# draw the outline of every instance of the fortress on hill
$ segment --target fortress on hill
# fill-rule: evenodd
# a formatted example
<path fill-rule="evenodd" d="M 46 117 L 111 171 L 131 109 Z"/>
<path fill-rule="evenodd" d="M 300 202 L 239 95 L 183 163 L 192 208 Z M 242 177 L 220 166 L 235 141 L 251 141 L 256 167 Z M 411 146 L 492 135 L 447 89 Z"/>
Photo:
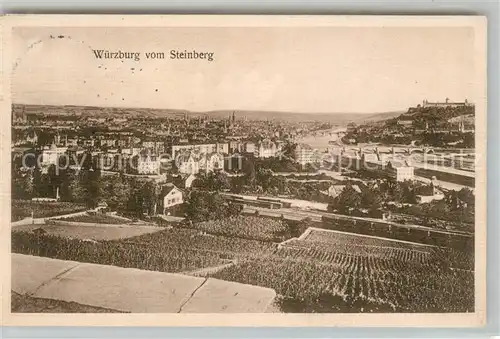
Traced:
<path fill-rule="evenodd" d="M 422 103 L 422 107 L 466 107 L 473 106 L 475 105 L 471 103 L 470 104 L 466 98 L 463 102 L 451 102 L 450 103 L 449 98 L 446 98 L 444 102 L 430 102 L 426 99 L 424 99 Z"/>

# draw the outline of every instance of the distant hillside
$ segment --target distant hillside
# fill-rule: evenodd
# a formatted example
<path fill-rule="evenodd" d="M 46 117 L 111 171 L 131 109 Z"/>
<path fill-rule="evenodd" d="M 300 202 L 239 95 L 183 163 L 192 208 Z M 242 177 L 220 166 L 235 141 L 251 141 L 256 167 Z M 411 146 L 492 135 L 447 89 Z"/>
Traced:
<path fill-rule="evenodd" d="M 352 122 L 361 123 L 367 121 L 372 121 L 383 120 L 400 114 L 403 112 L 371 113 L 342 113 L 338 112 L 326 113 L 283 112 L 277 111 L 257 111 L 235 110 L 235 117 L 248 117 L 249 119 L 264 120 L 271 120 L 296 122 L 303 121 L 314 121 L 329 122 L 341 124 L 345 124 Z M 223 110 L 221 111 L 211 111 L 202 113 L 210 116 L 219 117 L 225 117 L 229 116 L 234 112 L 231 110 Z"/>
<path fill-rule="evenodd" d="M 428 107 L 410 107 L 407 112 L 393 119 L 388 121 L 390 123 L 400 121 L 400 120 L 411 121 L 414 126 L 423 126 L 427 124 L 434 126 L 444 125 L 462 120 L 462 117 L 473 124 L 475 115 L 475 106 L 471 105 L 466 106 L 456 106 L 436 107 L 432 106 Z"/>
<path fill-rule="evenodd" d="M 203 112 L 195 112 L 179 109 L 128 108 L 114 107 L 105 107 L 83 106 L 63 105 L 59 106 L 49 105 L 34 105 L 12 104 L 12 112 L 14 116 L 21 114 L 35 114 L 64 115 L 68 114 L 86 116 L 111 116 L 116 115 L 134 117 L 156 117 L 188 115 L 193 116 L 207 115 L 211 117 L 218 118 L 228 117 L 235 112 L 236 119 L 246 117 L 253 120 L 270 120 L 295 122 L 306 121 L 314 121 L 329 122 L 339 124 L 346 124 L 350 122 L 361 123 L 384 120 L 401 114 L 403 112 L 367 113 L 340 113 L 336 112 L 328 113 L 316 113 L 268 111 L 232 110 L 222 110 Z"/>
<path fill-rule="evenodd" d="M 183 114 L 188 112 L 184 110 L 166 109 L 132 108 L 110 107 L 78 106 L 68 105 L 55 106 L 57 105 L 35 105 L 13 104 L 12 107 L 12 113 L 14 116 L 22 113 L 29 114 L 63 115 L 97 116 L 112 116 L 116 115 L 133 117 L 138 116 L 150 116 L 148 117 L 160 116 L 170 114 Z"/>
<path fill-rule="evenodd" d="M 394 111 L 392 112 L 378 113 L 365 115 L 361 116 L 360 117 L 359 123 L 366 123 L 383 121 L 389 119 L 400 116 L 400 115 L 404 113 L 404 111 Z"/>

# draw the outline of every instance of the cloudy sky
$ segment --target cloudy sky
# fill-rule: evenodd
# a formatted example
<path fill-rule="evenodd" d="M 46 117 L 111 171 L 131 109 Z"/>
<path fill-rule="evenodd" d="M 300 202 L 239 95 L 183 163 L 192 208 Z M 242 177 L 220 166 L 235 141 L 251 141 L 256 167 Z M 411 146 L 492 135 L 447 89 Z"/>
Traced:
<path fill-rule="evenodd" d="M 474 57 L 473 53 L 474 31 L 470 28 L 400 28 L 396 27 L 362 28 L 323 27 L 311 28 L 223 28 L 26 28 L 14 28 L 13 34 L 14 70 L 12 81 L 12 100 L 16 103 L 168 108 L 204 111 L 221 109 L 266 110 L 305 112 L 380 112 L 406 109 L 419 103 L 426 98 L 430 101 L 449 99 L 460 101 L 473 96 Z M 141 52 L 141 61 L 97 60 L 91 49 L 104 49 L 112 51 Z M 198 60 L 172 60 L 167 57 L 172 49 L 214 53 L 214 61 Z M 165 52 L 165 60 L 146 60 L 144 52 Z"/>

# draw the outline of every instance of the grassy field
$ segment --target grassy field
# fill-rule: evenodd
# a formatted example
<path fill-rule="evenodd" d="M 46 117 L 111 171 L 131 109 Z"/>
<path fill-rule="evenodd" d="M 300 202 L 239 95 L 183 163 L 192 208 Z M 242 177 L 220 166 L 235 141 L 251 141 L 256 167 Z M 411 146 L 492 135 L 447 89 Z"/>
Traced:
<path fill-rule="evenodd" d="M 91 213 L 93 214 L 86 213 L 88 214 L 75 216 L 64 218 L 58 220 L 73 222 L 91 223 L 104 224 L 126 224 L 127 222 L 126 220 L 119 218 L 100 213 Z"/>

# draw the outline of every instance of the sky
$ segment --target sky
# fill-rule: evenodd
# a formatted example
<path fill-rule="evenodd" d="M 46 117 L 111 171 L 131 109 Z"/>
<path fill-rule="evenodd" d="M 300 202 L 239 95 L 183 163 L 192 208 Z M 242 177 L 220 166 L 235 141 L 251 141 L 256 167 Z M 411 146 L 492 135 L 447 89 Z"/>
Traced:
<path fill-rule="evenodd" d="M 309 113 L 349 112 L 368 113 L 404 110 L 425 100 L 442 102 L 447 97 L 454 101 L 472 100 L 474 80 L 474 30 L 466 27 L 313 27 L 240 27 L 236 28 L 214 27 L 108 28 L 60 28 L 22 27 L 13 29 L 13 45 L 14 61 L 12 83 L 12 99 L 13 103 L 36 104 L 165 108 L 204 111 L 228 109 L 282 111 Z M 92 49 L 141 53 L 141 61 L 111 59 L 107 60 L 96 59 Z M 171 50 L 206 52 L 214 52 L 214 60 L 173 60 L 168 57 Z M 147 60 L 144 52 L 165 52 L 165 59 Z"/>

